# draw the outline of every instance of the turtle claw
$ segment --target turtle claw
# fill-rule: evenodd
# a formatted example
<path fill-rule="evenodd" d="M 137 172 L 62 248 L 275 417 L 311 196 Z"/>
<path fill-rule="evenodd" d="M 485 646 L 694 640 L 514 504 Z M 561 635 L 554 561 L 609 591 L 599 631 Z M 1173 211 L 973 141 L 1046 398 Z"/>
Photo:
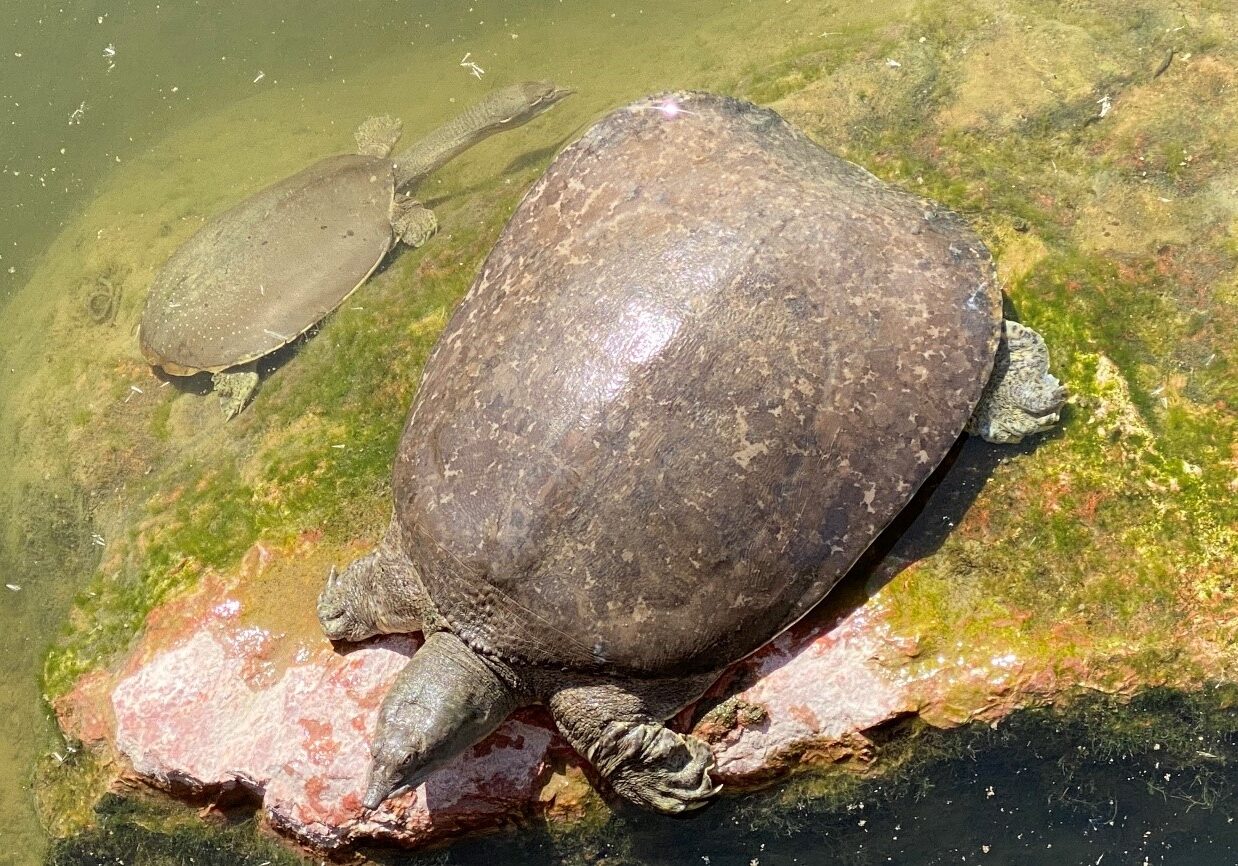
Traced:
<path fill-rule="evenodd" d="M 349 582 L 343 580 L 341 574 L 332 566 L 326 585 L 319 597 L 316 608 L 317 616 L 328 639 L 335 641 L 358 642 L 378 633 L 371 623 L 358 614 L 353 599 L 353 594 L 349 592 Z"/>
<path fill-rule="evenodd" d="M 403 243 L 412 248 L 416 248 L 427 242 L 438 231 L 438 223 L 434 212 L 415 200 L 409 199 L 393 205 L 392 225 L 397 235 Z"/>
<path fill-rule="evenodd" d="M 635 804 L 667 814 L 676 814 L 703 807 L 722 787 L 711 780 L 710 773 L 714 766 L 714 758 L 707 744 L 699 738 L 674 732 L 659 723 L 646 723 L 630 726 L 617 737 L 600 743 L 592 758 L 616 792 Z M 604 750 L 609 754 L 597 754 Z"/>

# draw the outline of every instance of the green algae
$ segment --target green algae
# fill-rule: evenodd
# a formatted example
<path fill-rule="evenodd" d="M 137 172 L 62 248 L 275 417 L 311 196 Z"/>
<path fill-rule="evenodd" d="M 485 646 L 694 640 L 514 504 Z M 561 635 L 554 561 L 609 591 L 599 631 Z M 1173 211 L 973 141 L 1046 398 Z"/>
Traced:
<path fill-rule="evenodd" d="M 906 2 L 864 12 L 828 9 L 763 54 L 697 65 L 669 85 L 707 84 L 775 107 L 823 143 L 885 178 L 965 214 L 985 237 L 1000 264 L 1012 312 L 1044 334 L 1073 397 L 1060 431 L 998 465 L 958 532 L 904 576 L 890 622 L 921 639 L 920 666 L 965 648 L 970 659 L 1004 651 L 1056 667 L 1116 659 L 1146 682 L 1196 687 L 1234 658 L 1223 626 L 1238 604 L 1235 378 L 1234 199 L 1224 191 L 1238 140 L 1232 94 L 1238 66 L 1224 34 L 1233 11 L 1211 2 L 1171 11 L 1149 4 L 954 4 Z M 104 336 L 106 370 L 93 358 L 65 357 L 45 371 L 42 390 L 79 396 L 71 410 L 31 403 L 22 429 L 67 429 L 77 462 L 57 471 L 81 490 L 126 489 L 106 518 L 107 547 L 96 575 L 79 594 L 71 625 L 44 665 L 44 692 L 52 698 L 67 692 L 82 673 L 114 662 L 158 604 L 194 587 L 208 571 L 235 571 L 248 548 L 318 530 L 331 550 L 380 531 L 389 507 L 386 481 L 405 412 L 432 344 L 518 197 L 550 155 L 547 150 L 496 173 L 480 157 L 452 170 L 432 190 L 445 232 L 420 251 L 399 255 L 316 333 L 267 369 L 257 404 L 229 426 L 218 421 L 212 399 L 151 384 L 119 327 Z M 324 138 L 344 148 L 346 123 L 329 136 L 308 134 L 308 123 L 328 121 L 326 106 L 272 151 L 247 150 L 244 170 L 202 140 L 185 145 L 194 162 L 158 156 L 171 184 L 185 188 L 153 214 L 128 213 L 120 223 L 153 249 L 80 253 L 82 274 L 119 274 L 119 322 L 135 322 L 145 279 L 201 217 L 323 151 Z M 528 140 L 560 140 L 607 105 L 657 83 L 652 74 L 608 84 L 549 115 L 552 132 Z M 928 740 L 898 727 L 880 758 L 894 769 L 912 761 Z M 81 296 L 54 315 L 39 314 L 40 333 L 66 337 L 81 318 Z M 251 108 L 228 119 L 257 130 Z M 1171 46 L 1174 61 L 1159 77 L 1151 74 Z"/>
<path fill-rule="evenodd" d="M 213 819 L 205 822 L 197 811 L 146 798 L 107 795 L 97 806 L 98 827 L 65 837 L 54 845 L 46 860 L 47 866 L 163 866 L 167 864 L 193 864 L 199 866 L 235 866 L 242 864 L 273 866 L 300 866 L 310 861 L 259 830 L 252 816 L 240 817 L 217 811 Z"/>

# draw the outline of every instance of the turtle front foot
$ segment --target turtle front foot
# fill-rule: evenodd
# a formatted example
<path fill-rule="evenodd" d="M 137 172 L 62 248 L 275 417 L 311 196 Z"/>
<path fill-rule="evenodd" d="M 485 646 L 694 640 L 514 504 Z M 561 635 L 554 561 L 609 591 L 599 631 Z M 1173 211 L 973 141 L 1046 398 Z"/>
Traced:
<path fill-rule="evenodd" d="M 328 639 L 335 641 L 357 642 L 380 633 L 364 601 L 364 588 L 357 585 L 355 578 L 355 565 L 341 574 L 332 566 L 327 582 L 318 599 L 316 609 L 317 616 Z"/>
<path fill-rule="evenodd" d="M 402 242 L 412 248 L 416 248 L 427 242 L 438 231 L 438 223 L 434 212 L 415 200 L 410 199 L 393 204 L 392 226 Z"/>
<path fill-rule="evenodd" d="M 212 383 L 214 392 L 219 396 L 221 408 L 225 415 L 226 420 L 230 420 L 241 412 L 250 401 L 259 384 L 259 376 L 255 369 L 223 372 L 213 374 Z"/>
<path fill-rule="evenodd" d="M 722 788 L 709 778 L 714 765 L 713 755 L 706 743 L 695 736 L 679 734 L 658 723 L 626 724 L 616 722 L 611 725 L 590 751 L 589 758 L 606 778 L 617 793 L 635 804 L 667 814 L 675 814 L 701 807 Z"/>
<path fill-rule="evenodd" d="M 1017 443 L 1027 436 L 1047 431 L 1059 422 L 1059 413 L 1067 397 L 1067 392 L 1058 379 L 1049 372 L 1049 353 L 1043 338 L 1035 331 L 1016 322 L 1005 320 L 992 374 L 979 403 L 966 429 L 991 442 L 1005 444 Z"/>

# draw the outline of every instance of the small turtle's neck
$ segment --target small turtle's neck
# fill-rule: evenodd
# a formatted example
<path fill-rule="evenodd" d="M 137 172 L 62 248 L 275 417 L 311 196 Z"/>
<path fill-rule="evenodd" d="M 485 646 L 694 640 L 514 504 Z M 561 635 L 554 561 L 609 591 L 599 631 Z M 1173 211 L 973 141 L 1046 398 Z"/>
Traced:
<path fill-rule="evenodd" d="M 397 190 L 410 191 L 420 184 L 425 178 L 464 151 L 503 129 L 503 123 L 509 119 L 509 112 L 496 110 L 497 106 L 485 100 L 470 107 L 450 121 L 440 126 L 395 156 L 395 184 Z"/>

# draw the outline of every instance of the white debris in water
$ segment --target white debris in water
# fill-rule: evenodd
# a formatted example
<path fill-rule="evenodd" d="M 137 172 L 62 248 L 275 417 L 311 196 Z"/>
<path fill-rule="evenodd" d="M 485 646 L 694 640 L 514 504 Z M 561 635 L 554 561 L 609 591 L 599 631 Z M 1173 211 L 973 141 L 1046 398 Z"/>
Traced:
<path fill-rule="evenodd" d="M 6 583 L 5 585 L 7 589 L 16 592 L 21 590 L 23 588 L 19 585 L 10 583 Z"/>
<path fill-rule="evenodd" d="M 259 70 L 256 76 L 253 80 L 255 84 L 259 82 L 265 78 L 265 71 Z"/>
<path fill-rule="evenodd" d="M 477 63 L 470 60 L 471 54 L 471 50 L 464 55 L 459 64 L 463 68 L 469 69 L 471 74 L 476 78 L 481 79 L 485 72 Z"/>
<path fill-rule="evenodd" d="M 70 114 L 68 123 L 71 125 L 79 125 L 87 107 L 86 101 L 82 101 L 77 108 Z"/>

